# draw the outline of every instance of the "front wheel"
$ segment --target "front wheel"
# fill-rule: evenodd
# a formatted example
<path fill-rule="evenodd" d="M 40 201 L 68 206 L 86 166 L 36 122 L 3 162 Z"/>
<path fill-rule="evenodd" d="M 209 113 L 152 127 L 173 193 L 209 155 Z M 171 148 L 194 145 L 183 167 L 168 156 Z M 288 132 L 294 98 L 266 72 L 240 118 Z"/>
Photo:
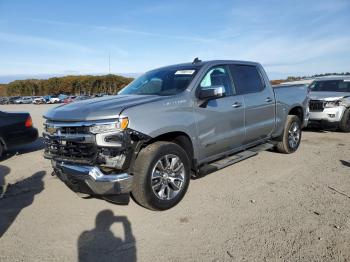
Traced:
<path fill-rule="evenodd" d="M 276 148 L 278 152 L 287 154 L 294 153 L 298 148 L 300 144 L 302 134 L 301 127 L 301 122 L 299 118 L 297 116 L 293 115 L 288 115 L 287 118 L 285 125 L 285 128 L 282 135 L 279 140 L 276 146 Z"/>
<path fill-rule="evenodd" d="M 340 131 L 345 132 L 350 132 L 350 108 L 349 108 L 345 110 L 342 118 L 340 122 L 339 127 Z"/>
<path fill-rule="evenodd" d="M 141 150 L 135 162 L 134 182 L 132 192 L 134 199 L 141 205 L 152 210 L 164 210 L 172 208 L 180 202 L 186 193 L 190 180 L 190 162 L 186 153 L 180 146 L 174 143 L 160 141 L 149 145 Z"/>

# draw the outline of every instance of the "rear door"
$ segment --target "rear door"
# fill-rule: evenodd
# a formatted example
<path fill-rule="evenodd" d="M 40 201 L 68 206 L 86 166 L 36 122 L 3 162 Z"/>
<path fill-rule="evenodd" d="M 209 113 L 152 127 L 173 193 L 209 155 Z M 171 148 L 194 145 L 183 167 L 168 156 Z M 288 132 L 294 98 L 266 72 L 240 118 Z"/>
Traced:
<path fill-rule="evenodd" d="M 262 77 L 262 74 L 257 66 L 253 65 L 246 65 L 232 64 L 230 66 L 230 70 L 235 83 L 236 89 L 238 94 L 243 96 L 245 107 L 245 121 L 246 135 L 244 144 L 247 144 L 269 137 L 274 130 L 275 122 L 275 99 L 273 91 L 271 87 L 266 85 Z"/>
<path fill-rule="evenodd" d="M 209 69 L 201 80 L 196 90 L 197 94 L 201 90 L 215 86 L 224 86 L 225 91 L 225 95 L 222 97 L 208 101 L 204 106 L 200 104 L 194 106 L 194 112 L 196 117 L 198 138 L 200 149 L 200 157 L 203 159 L 209 157 L 240 147 L 244 141 L 245 134 L 244 121 L 244 103 L 243 96 L 237 95 L 232 83 L 232 79 L 230 75 L 228 66 L 224 65 L 219 65 Z"/>

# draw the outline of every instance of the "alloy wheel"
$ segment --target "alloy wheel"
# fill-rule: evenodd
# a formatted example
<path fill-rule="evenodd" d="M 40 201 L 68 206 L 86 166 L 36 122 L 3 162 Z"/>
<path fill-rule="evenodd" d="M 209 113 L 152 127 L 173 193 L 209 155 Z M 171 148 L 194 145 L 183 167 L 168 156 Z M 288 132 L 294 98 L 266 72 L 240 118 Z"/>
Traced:
<path fill-rule="evenodd" d="M 301 135 L 301 131 L 300 126 L 297 122 L 293 122 L 290 127 L 288 133 L 288 140 L 289 146 L 293 149 L 297 148 L 299 144 Z"/>
<path fill-rule="evenodd" d="M 152 170 L 151 180 L 151 184 L 153 192 L 159 199 L 164 200 L 171 200 L 175 198 L 179 194 L 183 188 L 185 184 L 185 168 L 183 163 L 179 157 L 172 154 L 168 154 L 163 156 L 157 161 Z"/>

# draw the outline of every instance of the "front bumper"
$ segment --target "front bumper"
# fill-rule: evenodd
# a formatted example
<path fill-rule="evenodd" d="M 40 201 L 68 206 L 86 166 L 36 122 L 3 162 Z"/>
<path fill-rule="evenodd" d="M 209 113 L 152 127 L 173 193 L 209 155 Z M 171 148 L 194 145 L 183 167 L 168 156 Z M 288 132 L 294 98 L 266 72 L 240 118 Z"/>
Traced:
<path fill-rule="evenodd" d="M 310 116 L 309 120 L 312 122 L 315 121 L 320 122 L 324 122 L 335 123 L 340 122 L 343 116 L 344 112 L 346 108 L 343 106 L 337 106 L 339 107 L 328 108 L 324 108 L 322 112 L 312 111 L 310 111 Z"/>
<path fill-rule="evenodd" d="M 56 174 L 71 190 L 78 193 L 82 193 L 92 195 L 102 196 L 115 195 L 128 193 L 132 190 L 133 177 L 126 173 L 112 174 L 104 174 L 98 167 L 94 166 L 73 165 L 62 162 L 51 161 Z"/>

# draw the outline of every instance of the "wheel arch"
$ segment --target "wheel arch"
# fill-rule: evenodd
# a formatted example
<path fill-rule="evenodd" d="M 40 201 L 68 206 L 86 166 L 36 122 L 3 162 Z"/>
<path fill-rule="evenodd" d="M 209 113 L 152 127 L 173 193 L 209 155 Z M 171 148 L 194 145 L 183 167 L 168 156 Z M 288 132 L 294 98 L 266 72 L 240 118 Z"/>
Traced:
<path fill-rule="evenodd" d="M 196 163 L 193 143 L 189 135 L 186 133 L 182 131 L 172 131 L 174 132 L 169 132 L 161 134 L 151 139 L 146 143 L 147 145 L 153 143 L 157 141 L 165 141 L 174 143 L 178 145 L 182 148 L 183 148 L 187 155 L 188 155 L 191 165 L 192 170 L 196 167 Z"/>
<path fill-rule="evenodd" d="M 0 136 L 0 143 L 3 147 L 5 151 L 7 148 L 7 146 L 2 136 Z"/>
<path fill-rule="evenodd" d="M 304 116 L 304 112 L 302 107 L 300 106 L 295 106 L 293 107 L 289 110 L 288 115 L 293 115 L 297 116 L 300 120 L 300 121 L 303 125 Z"/>

